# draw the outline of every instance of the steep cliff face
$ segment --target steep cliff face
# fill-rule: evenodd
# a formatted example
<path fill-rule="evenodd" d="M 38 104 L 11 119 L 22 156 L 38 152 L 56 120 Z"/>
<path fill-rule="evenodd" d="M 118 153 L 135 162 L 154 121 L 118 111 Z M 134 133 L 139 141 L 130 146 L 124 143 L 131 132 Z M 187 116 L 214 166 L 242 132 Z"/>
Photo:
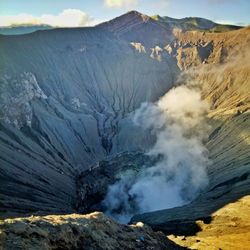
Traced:
<path fill-rule="evenodd" d="M 150 50 L 138 51 L 133 45 L 134 40 L 127 41 L 121 38 L 117 29 L 111 28 L 109 23 L 94 28 L 60 29 L 42 31 L 20 36 L 1 36 L 0 89 L 1 154 L 0 173 L 1 182 L 0 191 L 1 212 L 17 212 L 24 213 L 52 211 L 65 212 L 76 210 L 76 176 L 90 165 L 99 161 L 109 155 L 114 155 L 119 152 L 143 149 L 148 145 L 147 136 L 134 128 L 127 114 L 139 107 L 142 102 L 156 100 L 173 86 L 179 71 L 174 59 L 166 53 L 162 59 L 152 58 Z M 114 25 L 128 27 L 126 38 L 129 34 L 143 38 L 151 31 L 155 32 L 156 21 L 149 25 L 136 13 L 131 13 L 126 16 L 110 22 Z M 131 19 L 140 19 L 139 27 L 126 22 Z M 166 39 L 171 40 L 171 36 Z"/>

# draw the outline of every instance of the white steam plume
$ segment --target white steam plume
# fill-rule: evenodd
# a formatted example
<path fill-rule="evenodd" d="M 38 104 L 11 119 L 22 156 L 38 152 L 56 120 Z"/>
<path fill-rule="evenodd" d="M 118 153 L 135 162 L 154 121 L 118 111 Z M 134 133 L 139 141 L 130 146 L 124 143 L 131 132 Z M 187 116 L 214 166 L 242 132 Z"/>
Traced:
<path fill-rule="evenodd" d="M 153 133 L 157 139 L 148 154 L 154 156 L 160 156 L 160 160 L 153 166 L 146 168 L 142 166 L 142 170 L 138 173 L 131 171 L 124 173 L 123 177 L 113 185 L 110 186 L 103 204 L 107 209 L 107 213 L 116 218 L 122 222 L 127 222 L 133 214 L 140 213 L 179 206 L 189 202 L 196 197 L 199 193 L 208 183 L 206 168 L 209 162 L 207 156 L 207 151 L 203 143 L 203 141 L 208 133 L 208 127 L 205 121 L 206 113 L 209 107 L 205 102 L 201 100 L 200 92 L 197 86 L 183 85 L 172 89 L 155 104 L 151 103 L 143 103 L 139 109 L 135 111 L 134 118 L 135 123 L 140 126 L 148 133 Z"/>

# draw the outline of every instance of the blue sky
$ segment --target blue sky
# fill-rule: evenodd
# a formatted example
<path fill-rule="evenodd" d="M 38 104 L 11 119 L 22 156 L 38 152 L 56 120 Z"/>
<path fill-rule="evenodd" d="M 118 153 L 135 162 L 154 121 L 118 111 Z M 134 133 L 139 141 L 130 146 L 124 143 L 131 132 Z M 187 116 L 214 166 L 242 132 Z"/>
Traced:
<path fill-rule="evenodd" d="M 19 23 L 21 18 L 25 19 L 28 14 L 27 20 L 36 19 L 36 22 L 43 22 L 49 18 L 53 24 L 53 22 L 57 25 L 63 18 L 66 23 L 65 16 L 68 20 L 80 14 L 79 19 L 80 21 L 81 16 L 80 12 L 69 12 L 57 19 L 52 19 L 59 16 L 65 10 L 70 9 L 79 10 L 84 16 L 83 21 L 81 21 L 81 25 L 93 23 L 111 19 L 128 11 L 128 10 L 135 9 L 145 14 L 151 15 L 158 14 L 163 16 L 167 16 L 179 18 L 189 16 L 195 16 L 207 18 L 216 21 L 238 24 L 250 24 L 250 0 L 201 0 L 197 1 L 193 0 L 72 0 L 68 1 L 64 0 L 0 0 L 0 26 L 14 20 L 19 16 Z M 44 15 L 51 15 L 48 17 L 39 18 Z M 21 17 L 20 14 L 26 14 Z"/>

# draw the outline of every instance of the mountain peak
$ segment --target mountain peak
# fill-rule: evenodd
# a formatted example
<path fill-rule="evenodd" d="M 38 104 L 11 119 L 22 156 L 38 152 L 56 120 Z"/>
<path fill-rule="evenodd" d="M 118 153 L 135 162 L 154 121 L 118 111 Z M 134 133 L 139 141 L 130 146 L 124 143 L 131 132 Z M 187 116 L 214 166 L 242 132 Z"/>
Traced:
<path fill-rule="evenodd" d="M 120 38 L 122 38 L 129 42 L 139 42 L 143 40 L 144 44 L 143 45 L 147 47 L 153 47 L 157 45 L 164 45 L 172 40 L 172 32 L 170 31 L 159 22 L 156 21 L 149 16 L 134 10 L 132 10 L 106 23 L 100 24 L 100 26 L 110 31 Z M 151 36 L 147 36 L 150 32 Z"/>
<path fill-rule="evenodd" d="M 129 11 L 124 15 L 129 14 L 142 15 L 143 15 L 143 14 L 135 10 L 130 10 L 132 11 Z"/>
<path fill-rule="evenodd" d="M 135 10 L 132 10 L 122 15 L 117 18 L 113 19 L 115 20 L 119 20 L 117 19 L 124 20 L 130 19 L 137 20 L 137 22 L 146 22 L 150 20 L 151 19 L 152 21 L 151 17 L 145 14 L 139 12 Z"/>
<path fill-rule="evenodd" d="M 132 24 L 136 24 L 145 23 L 152 19 L 152 21 L 154 20 L 150 17 L 135 10 L 132 10 L 128 12 L 107 22 L 100 24 L 101 25 L 105 24 L 112 25 L 116 25 L 129 26 Z"/>

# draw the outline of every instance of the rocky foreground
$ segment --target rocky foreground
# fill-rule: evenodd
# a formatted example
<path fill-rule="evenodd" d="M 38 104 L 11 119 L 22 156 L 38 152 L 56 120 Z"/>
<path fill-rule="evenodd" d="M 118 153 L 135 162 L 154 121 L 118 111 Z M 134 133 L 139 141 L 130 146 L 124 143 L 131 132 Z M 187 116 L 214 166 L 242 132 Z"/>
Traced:
<path fill-rule="evenodd" d="M 125 225 L 120 225 L 114 221 L 105 216 L 102 213 L 96 212 L 88 215 L 82 215 L 74 214 L 62 216 L 54 216 L 52 215 L 43 217 L 35 216 L 27 218 L 11 219 L 0 221 L 0 249 L 16 250 L 19 249 L 32 250 L 37 249 L 41 250 L 50 249 L 86 249 L 97 250 L 102 249 L 111 250 L 124 249 L 166 250 L 183 249 L 165 237 L 163 233 L 159 232 L 154 232 L 151 228 L 140 223 L 131 226 Z"/>

